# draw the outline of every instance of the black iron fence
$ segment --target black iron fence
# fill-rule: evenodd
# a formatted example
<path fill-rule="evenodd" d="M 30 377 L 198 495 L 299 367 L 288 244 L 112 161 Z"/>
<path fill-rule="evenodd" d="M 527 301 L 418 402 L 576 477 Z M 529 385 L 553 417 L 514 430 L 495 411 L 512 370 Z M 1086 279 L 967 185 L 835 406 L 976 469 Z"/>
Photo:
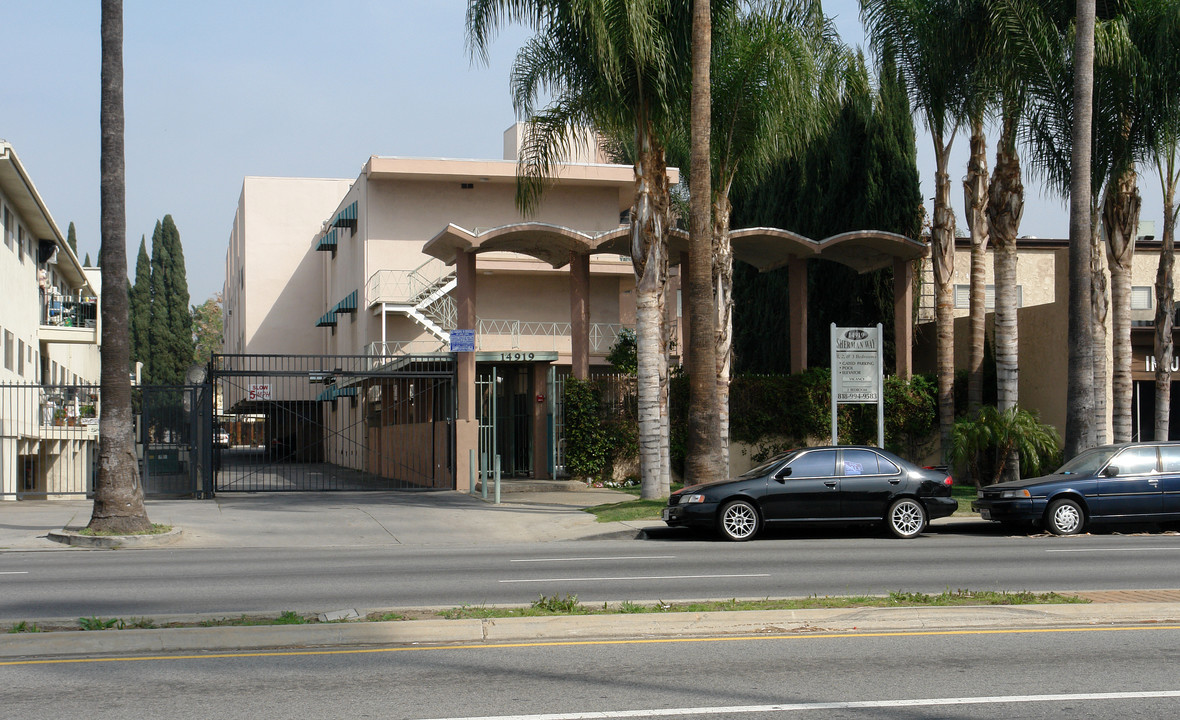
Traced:
<path fill-rule="evenodd" d="M 92 496 L 97 471 L 101 394 L 98 385 L 0 384 L 0 497 L 37 499 Z M 146 496 L 203 496 L 208 490 L 211 474 L 210 429 L 212 404 L 207 386 L 191 387 L 145 387 L 133 389 L 136 446 L 141 482 Z"/>
<path fill-rule="evenodd" d="M 214 430 L 214 492 L 232 492 L 429 489 L 454 487 L 455 366 L 451 355 L 382 357 L 360 356 L 217 355 L 212 359 L 211 376 L 217 407 Z"/>

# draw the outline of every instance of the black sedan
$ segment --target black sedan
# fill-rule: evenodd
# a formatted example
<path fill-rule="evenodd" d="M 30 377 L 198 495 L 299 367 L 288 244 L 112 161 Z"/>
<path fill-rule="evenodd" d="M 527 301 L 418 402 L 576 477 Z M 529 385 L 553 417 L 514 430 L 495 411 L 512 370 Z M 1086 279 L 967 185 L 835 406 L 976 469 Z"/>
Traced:
<path fill-rule="evenodd" d="M 766 525 L 821 522 L 854 523 L 883 521 L 893 534 L 904 539 L 918 536 L 931 519 L 952 515 L 958 504 L 951 496 L 953 478 L 944 472 L 921 468 L 875 446 L 841 446 L 799 449 L 779 456 L 734 479 L 689 486 L 671 495 L 661 517 L 670 526 L 714 528 L 728 540 L 743 541 L 752 538 Z"/>
<path fill-rule="evenodd" d="M 1082 532 L 1089 523 L 1180 521 L 1180 443 L 1147 442 L 1110 445 L 1094 448 L 1079 454 L 1052 474 L 1042 477 L 992 485 L 982 488 L 972 506 L 984 519 L 1013 524 L 1029 523 L 1042 525 L 1056 535 L 1070 535 Z"/>

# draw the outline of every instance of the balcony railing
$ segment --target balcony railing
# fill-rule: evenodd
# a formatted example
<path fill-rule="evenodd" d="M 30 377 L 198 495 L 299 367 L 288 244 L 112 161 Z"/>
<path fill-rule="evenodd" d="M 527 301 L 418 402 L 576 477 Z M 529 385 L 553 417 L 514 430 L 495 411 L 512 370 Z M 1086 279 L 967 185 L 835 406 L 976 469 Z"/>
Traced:
<path fill-rule="evenodd" d="M 42 316 L 40 322 L 42 326 L 61 327 L 96 328 L 98 305 L 96 299 L 78 300 L 62 299 L 58 297 L 47 297 L 42 304 Z"/>

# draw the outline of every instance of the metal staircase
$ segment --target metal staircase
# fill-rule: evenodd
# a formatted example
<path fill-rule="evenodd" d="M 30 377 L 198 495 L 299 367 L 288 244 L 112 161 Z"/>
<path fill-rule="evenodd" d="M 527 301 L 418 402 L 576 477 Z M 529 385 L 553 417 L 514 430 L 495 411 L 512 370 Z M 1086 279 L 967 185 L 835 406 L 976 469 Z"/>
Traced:
<path fill-rule="evenodd" d="M 457 285 L 455 268 L 447 265 L 440 260 L 433 259 L 412 270 L 379 270 L 371 276 L 368 285 L 368 302 L 374 312 L 380 312 L 379 306 L 383 306 L 385 312 L 398 313 L 410 318 L 442 342 L 449 341 L 449 331 L 455 327 L 457 318 L 455 302 L 450 293 Z"/>

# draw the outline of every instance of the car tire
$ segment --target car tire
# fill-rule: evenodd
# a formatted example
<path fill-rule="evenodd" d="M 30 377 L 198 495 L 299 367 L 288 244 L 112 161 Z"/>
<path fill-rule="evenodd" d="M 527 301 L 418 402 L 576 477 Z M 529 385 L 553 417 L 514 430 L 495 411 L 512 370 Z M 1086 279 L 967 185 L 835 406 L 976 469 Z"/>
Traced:
<path fill-rule="evenodd" d="M 919 536 L 925 528 L 927 523 L 927 514 L 921 503 L 911 498 L 903 498 L 892 503 L 885 519 L 886 524 L 893 535 L 902 539 L 909 539 Z"/>
<path fill-rule="evenodd" d="M 748 540 L 754 537 L 760 529 L 761 519 L 757 509 L 753 504 L 745 500 L 734 500 L 727 503 L 722 507 L 718 516 L 718 530 L 723 537 L 731 541 L 740 542 Z"/>
<path fill-rule="evenodd" d="M 1084 527 L 1086 522 L 1086 515 L 1079 503 L 1071 499 L 1060 499 L 1049 504 L 1044 517 L 1044 525 L 1052 534 L 1061 536 L 1079 534 Z"/>

